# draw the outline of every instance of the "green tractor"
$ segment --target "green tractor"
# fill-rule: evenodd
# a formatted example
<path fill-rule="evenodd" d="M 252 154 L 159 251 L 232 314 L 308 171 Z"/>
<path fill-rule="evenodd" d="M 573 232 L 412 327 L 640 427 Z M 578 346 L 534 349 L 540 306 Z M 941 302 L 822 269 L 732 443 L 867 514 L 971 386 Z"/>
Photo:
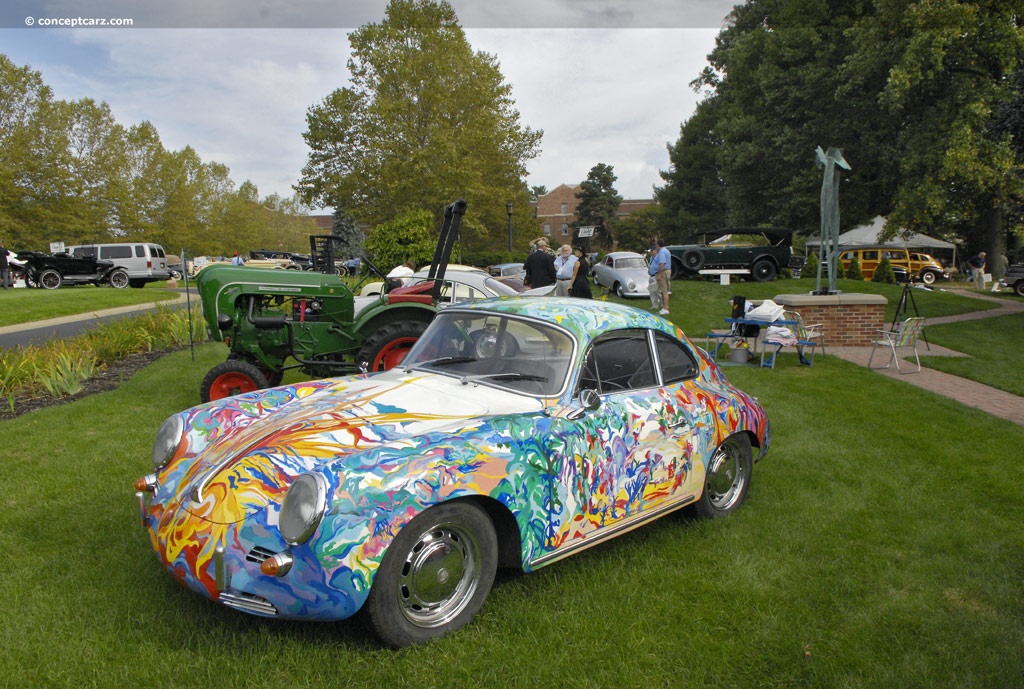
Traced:
<path fill-rule="evenodd" d="M 312 271 L 269 270 L 226 265 L 205 267 L 196 278 L 208 331 L 213 339 L 224 341 L 230 349 L 228 359 L 209 370 L 201 385 L 200 398 L 204 402 L 280 384 L 286 370 L 297 369 L 314 378 L 390 369 L 399 363 L 435 315 L 442 282 L 466 204 L 462 199 L 446 207 L 444 219 L 427 282 L 396 288 L 374 297 L 358 297 L 337 273 L 331 237 L 311 236 Z M 383 274 L 368 260 L 369 269 L 383 278 Z"/>

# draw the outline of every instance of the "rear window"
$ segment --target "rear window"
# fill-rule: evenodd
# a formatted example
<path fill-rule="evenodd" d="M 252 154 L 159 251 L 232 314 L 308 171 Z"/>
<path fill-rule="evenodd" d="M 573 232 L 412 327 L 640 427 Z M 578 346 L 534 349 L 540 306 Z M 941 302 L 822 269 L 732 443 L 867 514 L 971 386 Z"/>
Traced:
<path fill-rule="evenodd" d="M 161 258 L 165 258 L 165 253 L 161 246 L 157 245 L 150 245 L 150 250 L 151 254 L 157 257 Z"/>

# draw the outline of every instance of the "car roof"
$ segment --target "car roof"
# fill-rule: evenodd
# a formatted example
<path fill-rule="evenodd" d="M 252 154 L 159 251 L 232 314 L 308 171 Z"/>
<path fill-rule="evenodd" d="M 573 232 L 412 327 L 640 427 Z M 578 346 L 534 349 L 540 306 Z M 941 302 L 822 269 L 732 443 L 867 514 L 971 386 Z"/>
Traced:
<path fill-rule="evenodd" d="M 562 327 L 569 331 L 581 342 L 585 342 L 607 331 L 628 328 L 640 328 L 657 330 L 682 339 L 682 331 L 671 323 L 660 317 L 641 309 L 619 303 L 596 300 L 585 300 L 569 297 L 506 297 L 499 299 L 491 299 L 472 302 L 462 302 L 449 308 L 454 311 L 490 311 L 539 319 Z"/>
<path fill-rule="evenodd" d="M 610 252 L 604 257 L 606 258 L 610 257 L 614 259 L 623 258 L 634 258 L 632 257 L 646 258 L 641 254 L 636 252 L 628 251 L 618 251 L 616 252 Z"/>

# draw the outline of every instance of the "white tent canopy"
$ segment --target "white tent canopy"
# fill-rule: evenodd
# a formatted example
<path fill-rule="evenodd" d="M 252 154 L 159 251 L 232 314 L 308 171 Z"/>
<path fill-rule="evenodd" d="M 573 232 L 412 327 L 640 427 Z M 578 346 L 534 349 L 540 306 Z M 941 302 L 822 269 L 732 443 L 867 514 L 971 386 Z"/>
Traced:
<path fill-rule="evenodd" d="M 888 246 L 906 248 L 937 249 L 947 249 L 955 252 L 957 246 L 952 243 L 915 233 L 908 237 L 896 236 L 887 241 L 879 241 L 879 236 L 884 229 L 885 219 L 879 216 L 874 219 L 871 224 L 855 228 L 839 235 L 838 242 L 840 248 L 849 248 L 861 246 Z M 806 242 L 807 248 L 817 248 L 822 243 L 818 238 Z"/>

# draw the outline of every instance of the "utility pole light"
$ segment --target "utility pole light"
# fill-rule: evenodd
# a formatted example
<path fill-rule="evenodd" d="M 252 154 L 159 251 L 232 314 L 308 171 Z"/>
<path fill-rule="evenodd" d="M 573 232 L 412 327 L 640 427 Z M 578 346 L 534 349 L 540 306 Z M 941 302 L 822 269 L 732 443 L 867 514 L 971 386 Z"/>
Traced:
<path fill-rule="evenodd" d="M 513 202 L 507 202 L 505 205 L 508 218 L 508 250 L 511 255 L 513 249 L 512 242 L 512 228 L 513 206 Z"/>

